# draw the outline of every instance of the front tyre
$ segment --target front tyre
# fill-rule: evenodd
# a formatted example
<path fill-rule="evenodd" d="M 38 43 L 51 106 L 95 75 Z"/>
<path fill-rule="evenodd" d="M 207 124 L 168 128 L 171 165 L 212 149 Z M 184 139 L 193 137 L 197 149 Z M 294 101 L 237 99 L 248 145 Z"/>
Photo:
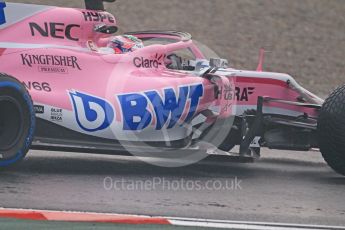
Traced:
<path fill-rule="evenodd" d="M 35 114 L 32 100 L 28 92 L 20 82 L 13 78 L 5 74 L 0 74 L 0 168 L 2 168 L 13 165 L 23 159 L 28 151 L 32 142 L 35 128 Z"/>
<path fill-rule="evenodd" d="M 335 90 L 325 101 L 320 112 L 318 120 L 318 131 L 317 129 L 319 147 L 324 159 L 333 170 L 340 174 L 345 175 L 345 85 Z"/>

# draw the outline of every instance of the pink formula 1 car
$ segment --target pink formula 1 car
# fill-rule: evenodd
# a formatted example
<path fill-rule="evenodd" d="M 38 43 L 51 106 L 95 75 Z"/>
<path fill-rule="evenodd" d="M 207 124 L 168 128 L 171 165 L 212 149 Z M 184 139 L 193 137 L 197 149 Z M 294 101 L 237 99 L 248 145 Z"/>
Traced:
<path fill-rule="evenodd" d="M 219 58 L 205 46 L 193 40 L 188 33 L 172 31 L 151 31 L 127 33 L 121 36 L 113 35 L 117 30 L 115 17 L 104 10 L 102 0 L 86 0 L 86 9 L 74 9 L 0 2 L 0 167 L 9 166 L 21 160 L 30 148 L 99 153 L 133 153 L 140 156 L 194 156 L 195 152 L 205 152 L 210 155 L 210 149 L 234 157 L 228 152 L 235 146 L 240 146 L 236 157 L 251 158 L 259 156 L 261 147 L 305 151 L 319 147 L 328 164 L 337 172 L 345 175 L 345 87 L 339 88 L 325 101 L 304 89 L 288 74 L 262 72 L 262 54 L 257 71 L 246 71 L 229 68 L 226 60 Z"/>

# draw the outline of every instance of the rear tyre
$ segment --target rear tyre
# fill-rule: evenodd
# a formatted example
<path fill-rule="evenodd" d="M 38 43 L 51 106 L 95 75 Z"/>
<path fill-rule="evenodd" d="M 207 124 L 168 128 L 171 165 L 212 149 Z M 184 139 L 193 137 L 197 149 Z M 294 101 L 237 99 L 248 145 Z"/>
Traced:
<path fill-rule="evenodd" d="M 15 79 L 5 74 L 0 74 L 0 168 L 2 168 L 13 165 L 23 159 L 28 151 L 32 142 L 35 128 L 35 114 L 31 97 L 23 85 Z"/>
<path fill-rule="evenodd" d="M 345 175 L 345 85 L 335 90 L 326 100 L 323 105 L 318 119 L 318 141 L 321 153 L 323 157 L 330 167 L 335 171 L 340 174 Z"/>

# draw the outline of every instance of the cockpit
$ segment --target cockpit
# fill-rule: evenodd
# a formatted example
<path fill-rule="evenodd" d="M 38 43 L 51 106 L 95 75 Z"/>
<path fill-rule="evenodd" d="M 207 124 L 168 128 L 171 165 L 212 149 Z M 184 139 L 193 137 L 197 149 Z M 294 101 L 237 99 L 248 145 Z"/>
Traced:
<path fill-rule="evenodd" d="M 191 35 L 183 32 L 169 31 L 145 31 L 143 32 L 135 32 L 127 33 L 123 35 L 113 36 L 109 38 L 107 44 L 101 48 L 97 48 L 97 52 L 105 54 L 117 54 L 121 55 L 138 52 L 145 50 L 145 52 L 150 52 L 150 46 L 153 50 L 156 47 L 164 47 L 164 54 L 161 58 L 165 60 L 160 60 L 165 67 L 172 70 L 189 71 L 197 71 L 210 67 L 210 65 L 214 65 L 215 59 L 219 68 L 227 68 L 228 64 L 227 60 L 221 59 L 219 57 L 216 53 L 205 45 L 197 41 L 191 39 Z M 89 45 L 91 49 L 95 48 Z M 139 60 L 135 61 L 139 63 Z"/>

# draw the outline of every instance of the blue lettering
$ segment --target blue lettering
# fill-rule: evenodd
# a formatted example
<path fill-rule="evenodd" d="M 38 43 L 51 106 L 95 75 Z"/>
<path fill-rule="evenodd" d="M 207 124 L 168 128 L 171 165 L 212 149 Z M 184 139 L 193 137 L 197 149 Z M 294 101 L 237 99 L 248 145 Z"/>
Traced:
<path fill-rule="evenodd" d="M 156 119 L 156 130 L 161 130 L 165 126 L 169 129 L 173 128 L 178 122 L 182 118 L 183 114 L 186 114 L 185 123 L 191 121 L 197 111 L 200 100 L 204 94 L 203 84 L 198 85 L 184 86 L 180 87 L 177 95 L 173 88 L 164 89 L 164 95 L 162 96 L 156 91 L 148 91 L 141 94 L 139 93 L 120 95 L 118 97 L 122 110 L 123 118 L 123 130 L 142 130 L 150 125 L 154 115 Z M 148 108 L 149 103 L 152 105 L 153 111 Z M 187 102 L 189 102 L 189 107 L 186 108 Z"/>
<path fill-rule="evenodd" d="M 98 98 L 93 96 L 78 92 L 70 92 L 70 96 L 73 103 L 74 110 L 77 122 L 80 127 L 84 130 L 89 132 L 93 132 L 105 129 L 109 127 L 114 119 L 114 110 L 108 102 L 103 99 Z"/>
<path fill-rule="evenodd" d="M 5 22 L 6 24 L 6 21 L 4 9 L 6 7 L 6 3 L 4 2 L 0 2 L 0 25 L 4 24 Z"/>
<path fill-rule="evenodd" d="M 126 95 L 122 95 L 118 96 L 118 98 L 122 108 L 123 118 L 123 129 L 126 130 L 140 130 L 144 129 L 150 124 L 152 120 L 152 116 L 150 112 L 146 109 L 148 104 L 147 100 L 143 95 L 139 94 L 128 94 Z"/>
<path fill-rule="evenodd" d="M 203 95 L 203 85 L 201 84 L 197 85 L 190 86 L 190 91 L 189 96 L 191 103 L 190 102 L 190 107 L 189 112 L 185 120 L 185 122 L 189 122 L 192 119 L 196 112 L 199 104 L 200 99 Z"/>
<path fill-rule="evenodd" d="M 178 101 L 175 93 L 173 89 L 164 89 L 165 98 L 164 103 L 160 95 L 156 91 L 146 92 L 147 97 L 149 98 L 154 108 L 157 120 L 156 129 L 161 130 L 166 123 L 171 114 L 170 122 L 168 126 L 169 129 L 175 126 L 178 121 L 181 117 L 183 113 L 186 104 L 189 87 L 187 86 L 185 87 L 180 87 L 179 91 Z"/>

